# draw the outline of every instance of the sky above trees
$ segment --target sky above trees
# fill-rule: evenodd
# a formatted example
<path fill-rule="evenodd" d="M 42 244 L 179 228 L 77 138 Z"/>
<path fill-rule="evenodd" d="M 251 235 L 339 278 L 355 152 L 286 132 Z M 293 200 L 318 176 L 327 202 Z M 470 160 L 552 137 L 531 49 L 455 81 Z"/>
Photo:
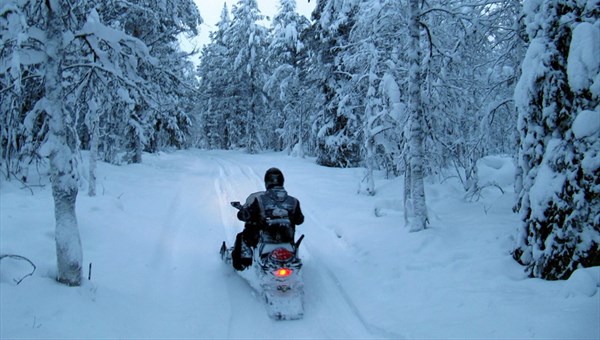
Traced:
<path fill-rule="evenodd" d="M 182 47 L 187 50 L 191 50 L 195 46 L 201 47 L 210 42 L 209 33 L 217 29 L 217 24 L 224 4 L 225 2 L 230 10 L 232 5 L 237 4 L 237 0 L 210 1 L 200 0 L 195 0 L 197 6 L 204 21 L 200 28 L 198 36 L 192 39 L 188 39 L 182 38 Z M 257 0 L 258 7 L 262 14 L 272 19 L 276 14 L 279 7 L 278 1 L 268 0 Z M 311 13 L 315 7 L 316 1 L 301 0 L 297 2 L 297 12 L 305 17 L 310 18 Z M 194 63 L 198 63 L 198 57 L 193 57 L 192 60 Z"/>

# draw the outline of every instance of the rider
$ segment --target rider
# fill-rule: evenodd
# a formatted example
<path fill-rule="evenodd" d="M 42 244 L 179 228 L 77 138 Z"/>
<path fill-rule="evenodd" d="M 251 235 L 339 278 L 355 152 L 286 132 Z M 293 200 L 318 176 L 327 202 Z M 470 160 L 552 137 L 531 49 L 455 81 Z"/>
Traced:
<path fill-rule="evenodd" d="M 238 219 L 245 222 L 244 230 L 237 235 L 232 255 L 232 261 L 235 269 L 242 270 L 251 265 L 251 249 L 257 245 L 261 230 L 276 242 L 294 242 L 295 226 L 303 223 L 304 219 L 298 200 L 287 193 L 283 186 L 284 182 L 283 173 L 277 168 L 271 168 L 266 171 L 264 179 L 266 191 L 257 192 L 250 195 L 237 214 Z"/>

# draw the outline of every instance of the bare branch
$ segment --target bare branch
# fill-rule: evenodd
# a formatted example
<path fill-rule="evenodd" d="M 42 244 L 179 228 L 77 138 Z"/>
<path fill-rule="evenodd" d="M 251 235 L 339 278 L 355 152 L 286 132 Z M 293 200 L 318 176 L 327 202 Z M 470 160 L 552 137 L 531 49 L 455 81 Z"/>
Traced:
<path fill-rule="evenodd" d="M 9 254 L 3 254 L 1 255 L 0 256 L 0 260 L 4 259 L 5 258 L 9 258 L 26 261 L 27 262 L 33 267 L 33 270 L 28 274 L 19 279 L 14 279 L 17 285 L 19 284 L 26 278 L 33 275 L 36 269 L 35 265 L 32 261 L 25 257 L 19 255 Z"/>

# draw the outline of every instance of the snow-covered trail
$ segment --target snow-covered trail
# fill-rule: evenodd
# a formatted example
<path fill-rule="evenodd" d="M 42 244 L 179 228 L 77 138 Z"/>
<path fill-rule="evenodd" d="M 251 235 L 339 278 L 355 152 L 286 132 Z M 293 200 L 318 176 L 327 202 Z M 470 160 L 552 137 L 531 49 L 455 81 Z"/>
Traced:
<path fill-rule="evenodd" d="M 309 211 L 320 204 L 307 201 L 307 220 L 298 231 L 307 235 L 301 251 L 305 261 L 305 318 L 294 321 L 275 321 L 268 317 L 261 298 L 234 270 L 221 261 L 218 252 L 222 240 L 231 245 L 244 224 L 235 218 L 236 211 L 228 202 L 235 200 L 244 201 L 248 194 L 263 189 L 263 173 L 272 164 L 243 163 L 238 154 L 198 151 L 145 157 L 144 164 L 124 167 L 109 167 L 110 176 L 101 177 L 98 197 L 90 198 L 81 193 L 78 200 L 78 210 L 86 263 L 93 263 L 92 278 L 80 288 L 70 289 L 51 284 L 51 288 L 59 294 L 83 294 L 73 307 L 65 311 L 57 304 L 51 303 L 52 296 L 36 296 L 31 300 L 42 301 L 41 308 L 32 307 L 31 316 L 27 317 L 32 327 L 15 324 L 3 328 L 3 334 L 18 334 L 25 337 L 64 338 L 82 337 L 111 338 L 365 338 L 397 337 L 368 324 L 344 289 L 334 272 L 322 258 L 330 255 L 322 249 L 338 242 L 334 233 L 322 232 L 318 219 Z M 50 256 L 41 266 L 50 281 L 53 274 L 53 260 Z M 74 319 L 77 326 L 69 329 L 48 327 L 49 324 L 70 324 Z M 343 249 L 332 248 L 338 258 L 349 257 Z M 11 299 L 29 301 L 18 294 L 8 298 L 3 295 L 2 299 Z M 48 240 L 47 254 L 52 255 L 52 243 Z M 356 266 L 342 270 L 360 270 Z"/>
<path fill-rule="evenodd" d="M 236 338 L 242 337 L 259 338 L 271 337 L 286 338 L 363 338 L 381 337 L 381 334 L 374 334 L 364 322 L 358 310 L 343 290 L 339 282 L 318 256 L 312 256 L 311 241 L 307 238 L 302 248 L 301 253 L 305 261 L 304 271 L 305 285 L 305 315 L 304 319 L 289 322 L 273 321 L 267 317 L 260 297 L 239 276 L 229 274 L 228 288 L 230 293 L 230 301 L 233 305 L 232 322 L 240 328 L 232 328 L 228 336 Z M 218 157 L 210 157 L 219 167 L 219 175 L 215 181 L 215 189 L 219 199 L 221 215 L 227 243 L 231 245 L 235 238 L 235 234 L 240 231 L 242 225 L 235 217 L 235 211 L 228 203 L 235 200 L 243 202 L 250 193 L 264 189 L 262 174 L 270 165 L 261 165 L 259 170 L 222 154 Z M 299 235 L 307 226 L 312 227 L 317 221 L 307 217 L 307 222 L 299 228 Z"/>
<path fill-rule="evenodd" d="M 431 228 L 419 233 L 410 233 L 404 228 L 401 207 L 402 179 L 378 178 L 376 197 L 356 195 L 356 186 L 364 175 L 363 169 L 334 169 L 314 165 L 314 160 L 288 157 L 281 153 L 249 155 L 242 152 L 188 150 L 144 156 L 143 164 L 116 166 L 98 163 L 98 196 L 89 198 L 82 189 L 78 198 L 77 211 L 84 253 L 85 277 L 92 263 L 91 279 L 75 289 L 55 283 L 56 269 L 52 196 L 45 175 L 39 181 L 45 186 L 25 189 L 17 181 L 0 181 L 0 253 L 24 255 L 36 264 L 37 272 L 17 285 L 13 280 L 31 271 L 27 264 L 10 260 L 0 261 L 0 338 L 78 338 L 394 338 L 599 338 L 600 332 L 597 321 L 600 315 L 600 271 L 596 268 L 578 270 L 571 280 L 556 283 L 526 278 L 511 257 L 512 234 L 517 218 L 512 212 L 512 173 L 509 158 L 491 157 L 480 167 L 480 179 L 491 179 L 503 187 L 505 194 L 492 187 L 476 202 L 464 201 L 459 182 L 449 179 L 440 184 L 434 181 L 427 184 L 428 209 L 431 214 Z M 306 219 L 296 232 L 306 236 L 299 251 L 304 261 L 305 313 L 303 320 L 277 322 L 268 317 L 261 298 L 233 269 L 222 262 L 218 251 L 224 239 L 230 245 L 243 227 L 229 201 L 243 201 L 252 192 L 263 190 L 263 172 L 273 165 L 283 170 L 286 190 L 300 200 Z"/>
<path fill-rule="evenodd" d="M 146 155 L 144 164 L 120 167 L 101 164 L 98 197 L 90 198 L 81 193 L 78 200 L 78 214 L 84 249 L 84 261 L 93 265 L 91 279 L 80 288 L 70 289 L 53 283 L 54 269 L 52 234 L 52 201 L 41 189 L 28 207 L 17 199 L 12 207 L 11 192 L 3 196 L 3 216 L 3 235 L 11 235 L 12 217 L 29 208 L 40 212 L 39 219 L 45 230 L 41 249 L 31 252 L 3 243 L 3 252 L 22 254 L 34 260 L 44 280 L 26 280 L 17 288 L 8 289 L 3 278 L 2 301 L 2 337 L 63 338 L 226 338 L 370 337 L 335 284 L 316 267 L 320 264 L 314 259 L 307 262 L 307 318 L 294 322 L 277 322 L 268 318 L 261 299 L 242 278 L 220 260 L 218 250 L 223 239 L 231 244 L 242 226 L 228 202 L 235 200 L 243 201 L 249 193 L 262 189 L 262 169 L 255 169 L 221 153 L 198 152 L 165 154 L 158 157 Z M 39 240 L 34 231 L 15 224 L 14 228 L 24 229 L 23 240 Z M 4 306 L 21 306 L 27 315 L 9 313 Z M 74 325 L 67 328 L 52 325 Z M 63 299 L 69 306 L 61 306 Z"/>

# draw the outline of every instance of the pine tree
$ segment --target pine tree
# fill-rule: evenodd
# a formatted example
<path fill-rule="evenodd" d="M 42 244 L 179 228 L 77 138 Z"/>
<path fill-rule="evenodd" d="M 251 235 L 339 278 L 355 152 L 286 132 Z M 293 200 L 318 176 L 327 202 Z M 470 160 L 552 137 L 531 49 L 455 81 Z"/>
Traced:
<path fill-rule="evenodd" d="M 349 102 L 342 89 L 349 80 L 350 76 L 342 62 L 342 57 L 348 45 L 351 30 L 355 22 L 358 9 L 358 2 L 354 0 L 350 1 L 332 0 L 319 0 L 313 13 L 313 26 L 310 30 L 314 40 L 311 46 L 314 54 L 313 61 L 315 68 L 312 76 L 321 93 L 322 103 L 318 103 L 321 109 L 313 119 L 313 130 L 317 140 L 317 163 L 325 166 L 346 167 L 358 166 L 360 162 L 360 144 L 354 137 L 361 129 L 362 123 L 353 106 L 353 102 Z"/>
<path fill-rule="evenodd" d="M 519 136 L 518 165 L 523 177 L 517 205 L 522 222 L 513 256 L 520 263 L 524 265 L 531 276 L 552 280 L 568 278 L 579 265 L 586 267 L 600 265 L 600 204 L 599 200 L 600 184 L 597 174 L 598 166 L 598 140 L 600 92 L 598 88 L 600 65 L 597 58 L 587 58 L 583 49 L 591 48 L 599 52 L 600 33 L 597 7 L 573 1 L 555 0 L 527 3 L 524 8 L 528 33 L 531 40 L 522 67 L 522 75 L 515 90 L 515 101 L 519 115 Z M 591 44 L 582 48 L 582 41 Z"/>
<path fill-rule="evenodd" d="M 195 4 L 192 0 L 143 1 L 135 1 L 100 4 L 97 9 L 102 19 L 111 25 L 117 27 L 129 35 L 142 41 L 148 48 L 154 60 L 150 65 L 146 60 L 137 60 L 138 66 L 131 70 L 150 82 L 139 91 L 130 92 L 129 96 L 137 103 L 127 112 L 120 127 L 120 136 L 126 136 L 115 143 L 109 143 L 114 147 L 120 147 L 127 153 L 124 162 L 141 162 L 142 150 L 154 152 L 164 147 L 181 147 L 187 144 L 186 140 L 191 123 L 188 111 L 191 107 L 189 99 L 197 86 L 191 64 L 186 58 L 185 54 L 178 50 L 178 34 L 195 35 L 202 20 Z M 182 110 L 185 105 L 188 110 Z"/>
<path fill-rule="evenodd" d="M 232 96 L 234 106 L 230 118 L 234 123 L 243 129 L 238 132 L 239 138 L 236 142 L 250 153 L 256 153 L 264 148 L 264 131 L 267 127 L 263 124 L 265 112 L 263 89 L 265 78 L 264 61 L 267 42 L 267 29 L 258 23 L 263 19 L 255 0 L 239 0 L 237 6 L 234 6 L 232 12 L 233 16 L 228 34 L 228 55 L 235 57 L 229 61 L 233 63 L 232 77 L 230 87 L 234 89 Z"/>
<path fill-rule="evenodd" d="M 231 22 L 227 5 L 224 4 L 216 30 L 209 34 L 210 43 L 205 46 L 201 52 L 200 61 L 197 71 L 200 82 L 201 93 L 198 98 L 201 115 L 200 122 L 202 129 L 201 146 L 211 149 L 228 149 L 232 147 L 230 133 L 236 129 L 230 117 L 230 111 L 234 104 L 232 96 L 233 91 L 230 80 L 232 76 L 232 66 L 229 45 L 230 40 L 227 36 Z"/>
<path fill-rule="evenodd" d="M 270 75 L 265 84 L 264 91 L 268 96 L 268 105 L 267 124 L 274 128 L 266 132 L 267 138 L 271 147 L 276 150 L 286 149 L 290 152 L 294 149 L 301 157 L 304 153 L 304 136 L 306 121 L 305 113 L 301 109 L 301 101 L 304 99 L 300 77 L 301 57 L 301 51 L 304 47 L 300 34 L 308 27 L 309 23 L 307 19 L 296 12 L 296 0 L 281 0 L 280 9 L 273 19 L 267 58 L 266 62 L 268 66 Z"/>

